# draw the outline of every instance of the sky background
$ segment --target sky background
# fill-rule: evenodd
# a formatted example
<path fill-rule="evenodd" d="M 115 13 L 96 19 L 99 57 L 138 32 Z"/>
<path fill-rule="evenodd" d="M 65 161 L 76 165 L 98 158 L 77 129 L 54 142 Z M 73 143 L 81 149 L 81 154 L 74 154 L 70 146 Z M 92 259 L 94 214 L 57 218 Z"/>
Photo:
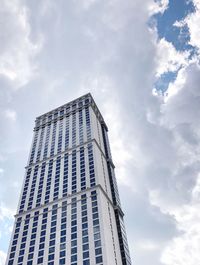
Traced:
<path fill-rule="evenodd" d="M 125 219 L 132 261 L 134 265 L 200 265 L 200 125 L 199 121 L 200 111 L 200 0 L 194 0 L 68 0 L 44 0 L 40 1 L 0 0 L 0 265 L 4 265 L 19 197 L 32 138 L 32 133 L 35 117 L 70 101 L 86 93 L 91 92 L 108 126 L 111 146 Z"/>

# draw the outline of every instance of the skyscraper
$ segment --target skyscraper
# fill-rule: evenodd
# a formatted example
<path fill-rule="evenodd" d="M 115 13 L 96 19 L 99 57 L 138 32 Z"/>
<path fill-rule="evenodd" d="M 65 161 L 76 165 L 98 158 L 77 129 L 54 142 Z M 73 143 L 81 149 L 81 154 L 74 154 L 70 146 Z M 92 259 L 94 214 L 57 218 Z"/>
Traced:
<path fill-rule="evenodd" d="M 31 149 L 18 208 L 15 218 L 15 223 L 8 255 L 6 265 L 34 265 L 38 264 L 49 265 L 59 265 L 63 264 L 70 265 L 131 265 L 124 224 L 117 186 L 107 133 L 107 126 L 90 93 L 77 99 L 36 118 L 34 130 L 34 135 Z"/>

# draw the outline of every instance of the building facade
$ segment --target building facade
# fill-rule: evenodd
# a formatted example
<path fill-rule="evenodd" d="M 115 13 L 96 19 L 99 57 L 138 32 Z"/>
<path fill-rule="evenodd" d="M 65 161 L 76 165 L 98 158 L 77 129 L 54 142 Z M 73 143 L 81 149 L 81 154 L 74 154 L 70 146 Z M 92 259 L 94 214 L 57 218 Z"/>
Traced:
<path fill-rule="evenodd" d="M 103 265 L 131 265 L 123 218 L 111 154 L 107 134 L 107 127 L 90 93 L 36 118 L 33 140 L 19 203 L 7 259 L 6 265 L 34 265 L 38 264 L 49 265 L 92 265 L 96 264 Z"/>

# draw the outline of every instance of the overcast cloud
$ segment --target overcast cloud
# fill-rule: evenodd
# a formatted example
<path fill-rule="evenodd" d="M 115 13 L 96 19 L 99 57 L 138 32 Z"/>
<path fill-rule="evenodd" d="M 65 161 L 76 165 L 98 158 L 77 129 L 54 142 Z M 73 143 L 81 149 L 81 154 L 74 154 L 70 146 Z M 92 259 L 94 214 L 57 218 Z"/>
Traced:
<path fill-rule="evenodd" d="M 137 0 L 131 1 L 113 0 L 73 0 L 69 1 L 59 0 L 28 1 L 12 0 L 0 0 L 0 120 L 1 124 L 0 141 L 0 265 L 4 264 L 15 212 L 24 175 L 24 170 L 32 138 L 32 131 L 35 117 L 88 92 L 91 92 L 108 125 L 111 145 L 125 218 L 130 250 L 133 264 L 142 265 L 195 265 L 200 264 L 199 250 L 200 246 L 200 216 L 199 212 L 200 202 L 200 129 L 199 121 L 200 111 L 200 74 L 199 57 L 200 41 L 199 0 L 193 0 L 195 11 L 182 19 L 175 22 L 175 27 L 187 27 L 189 40 L 194 50 L 179 50 L 164 38 L 159 38 L 156 23 L 149 23 L 151 16 L 158 13 L 162 14 L 168 9 L 169 1 Z M 171 72 L 177 73 L 174 80 L 168 80 L 167 90 L 163 92 L 155 89 L 155 82 L 165 74 Z"/>

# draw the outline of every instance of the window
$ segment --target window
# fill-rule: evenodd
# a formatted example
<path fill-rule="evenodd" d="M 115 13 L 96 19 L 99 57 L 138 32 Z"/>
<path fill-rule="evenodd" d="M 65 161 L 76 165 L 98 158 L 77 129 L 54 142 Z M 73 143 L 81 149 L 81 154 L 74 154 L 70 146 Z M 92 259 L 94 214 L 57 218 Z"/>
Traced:
<path fill-rule="evenodd" d="M 87 138 L 87 140 L 90 140 L 91 138 L 91 133 L 90 118 L 89 110 L 88 105 L 85 109 L 86 123 Z"/>
<path fill-rule="evenodd" d="M 102 254 L 102 249 L 100 248 L 96 249 L 95 250 L 95 255 L 99 255 Z"/>
<path fill-rule="evenodd" d="M 54 254 L 52 254 L 48 256 L 48 261 L 54 260 Z"/>
<path fill-rule="evenodd" d="M 55 122 L 53 126 L 53 131 L 52 138 L 51 147 L 50 156 L 53 156 L 54 155 L 55 141 L 56 134 L 57 122 Z"/>
<path fill-rule="evenodd" d="M 71 249 L 71 254 L 73 254 L 77 253 L 77 247 L 75 247 Z"/>
<path fill-rule="evenodd" d="M 59 129 L 58 142 L 57 153 L 61 152 L 62 148 L 62 139 L 63 125 L 63 120 L 60 120 Z"/>
<path fill-rule="evenodd" d="M 43 262 L 43 257 L 39 257 L 41 258 L 38 258 L 37 263 L 38 264 L 44 263 Z"/>
<path fill-rule="evenodd" d="M 65 258 L 63 258 L 59 260 L 59 264 L 61 265 L 65 264 Z"/>
<path fill-rule="evenodd" d="M 102 256 L 98 256 L 97 258 L 96 256 L 96 262 L 97 264 L 102 262 L 103 260 L 102 261 Z"/>
<path fill-rule="evenodd" d="M 83 252 L 83 259 L 90 257 L 89 256 L 89 251 L 85 252 Z"/>
<path fill-rule="evenodd" d="M 65 149 L 68 148 L 69 142 L 69 117 L 66 117 L 65 133 Z"/>
<path fill-rule="evenodd" d="M 97 240 L 96 242 L 95 240 L 95 247 L 100 247 L 101 245 L 101 240 Z"/>
<path fill-rule="evenodd" d="M 44 136 L 45 128 L 42 128 L 39 141 L 38 150 L 36 160 L 37 163 L 40 159 L 42 146 Z"/>
<path fill-rule="evenodd" d="M 71 255 L 71 262 L 77 261 L 77 255 L 73 255 L 72 257 Z"/>
<path fill-rule="evenodd" d="M 53 253 L 55 251 L 55 247 L 53 246 L 49 248 L 49 253 Z"/>
<path fill-rule="evenodd" d="M 89 248 L 89 244 L 84 244 L 83 247 L 83 251 L 90 249 Z"/>
<path fill-rule="evenodd" d="M 66 243 L 62 243 L 61 245 L 60 243 L 60 250 L 64 250 L 66 247 Z"/>
<path fill-rule="evenodd" d="M 72 242 L 71 240 L 71 247 L 73 247 L 77 245 L 77 240 L 73 240 Z"/>
<path fill-rule="evenodd" d="M 38 256 L 43 256 L 44 254 L 44 250 L 41 250 L 38 252 Z"/>
<path fill-rule="evenodd" d="M 90 262 L 88 258 L 87 260 L 85 260 L 83 261 L 83 265 L 90 265 Z"/>
<path fill-rule="evenodd" d="M 88 236 L 84 237 L 82 239 L 83 244 L 84 243 L 88 243 L 89 242 L 88 237 Z"/>

